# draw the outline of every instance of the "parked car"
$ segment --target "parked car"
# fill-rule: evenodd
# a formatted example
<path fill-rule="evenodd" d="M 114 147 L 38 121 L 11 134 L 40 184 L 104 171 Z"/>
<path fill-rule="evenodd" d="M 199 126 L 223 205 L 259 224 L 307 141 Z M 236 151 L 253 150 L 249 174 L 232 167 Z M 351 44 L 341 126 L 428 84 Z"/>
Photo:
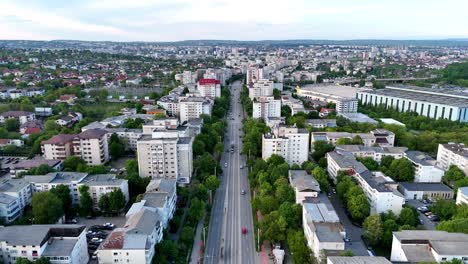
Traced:
<path fill-rule="evenodd" d="M 439 221 L 439 217 L 436 215 L 432 215 L 428 216 L 428 218 L 429 220 L 434 222 Z"/>
<path fill-rule="evenodd" d="M 427 215 L 425 216 L 429 216 L 432 215 L 432 212 L 429 211 L 423 214 Z"/>
<path fill-rule="evenodd" d="M 349 238 L 344 238 L 343 240 L 346 242 L 351 242 L 351 239 Z"/>

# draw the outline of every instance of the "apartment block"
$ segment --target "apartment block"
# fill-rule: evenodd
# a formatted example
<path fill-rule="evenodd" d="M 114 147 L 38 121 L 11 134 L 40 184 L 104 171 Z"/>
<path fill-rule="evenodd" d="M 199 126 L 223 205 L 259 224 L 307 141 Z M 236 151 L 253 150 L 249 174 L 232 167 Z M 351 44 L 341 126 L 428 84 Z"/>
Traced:
<path fill-rule="evenodd" d="M 19 257 L 33 261 L 41 257 L 46 258 L 52 264 L 75 264 L 88 263 L 89 259 L 86 236 L 86 226 L 82 225 L 16 225 L 14 226 L 0 227 L 0 259 L 2 263 L 15 263 Z"/>
<path fill-rule="evenodd" d="M 331 144 L 336 145 L 337 141 L 342 138 L 352 139 L 357 136 L 361 138 L 364 146 L 372 146 L 377 145 L 383 147 L 393 147 L 395 139 L 395 134 L 392 132 L 385 129 L 376 129 L 366 133 L 360 133 L 338 132 L 315 132 L 311 134 L 311 146 L 317 141 L 326 141 Z"/>
<path fill-rule="evenodd" d="M 188 97 L 182 98 L 179 102 L 179 106 L 180 110 L 179 117 L 181 124 L 189 120 L 199 118 L 202 114 L 211 115 L 213 104 L 211 100 L 205 98 L 197 97 Z"/>
<path fill-rule="evenodd" d="M 378 162 L 381 162 L 382 157 L 389 156 L 393 157 L 395 159 L 399 159 L 405 157 L 405 153 L 408 149 L 405 147 L 383 147 L 377 146 L 351 145 L 337 145 L 336 150 L 343 151 L 351 153 L 356 157 L 363 158 L 369 157 Z"/>
<path fill-rule="evenodd" d="M 456 202 L 457 205 L 468 204 L 468 187 L 460 187 L 459 189 L 458 187 Z"/>
<path fill-rule="evenodd" d="M 301 204 L 310 198 L 314 198 L 318 197 L 319 193 L 321 192 L 319 183 L 309 174 L 304 170 L 289 170 L 288 177 L 291 185 L 295 192 L 296 202 L 297 204 Z"/>
<path fill-rule="evenodd" d="M 436 160 L 424 153 L 419 151 L 405 151 L 405 158 L 409 160 L 412 164 L 415 169 L 415 177 L 414 182 L 441 182 L 442 178 L 444 175 L 444 170 L 438 166 Z"/>
<path fill-rule="evenodd" d="M 29 182 L 23 179 L 9 179 L 11 180 L 6 180 L 0 183 L 0 219 L 7 223 L 11 223 L 17 219 L 21 216 L 24 208 L 31 203 L 32 199 L 32 190 Z"/>
<path fill-rule="evenodd" d="M 290 127 L 280 126 L 277 131 L 272 134 L 264 134 L 262 138 L 262 157 L 264 160 L 268 159 L 271 155 L 275 154 L 283 157 L 289 165 L 295 164 L 299 165 L 308 160 L 309 146 L 309 132 L 305 129 L 300 129 L 296 127 Z"/>
<path fill-rule="evenodd" d="M 200 79 L 197 84 L 197 89 L 201 96 L 203 97 L 216 98 L 221 97 L 221 88 L 220 81 L 215 79 Z"/>
<path fill-rule="evenodd" d="M 357 97 L 362 104 L 375 105 L 383 105 L 401 112 L 416 112 L 420 115 L 436 119 L 442 118 L 453 121 L 468 122 L 468 95 L 450 88 L 444 89 L 440 88 L 438 89 L 409 86 L 388 86 L 384 89 L 378 89 L 362 91 L 357 91 Z"/>
<path fill-rule="evenodd" d="M 328 251 L 334 255 L 341 252 L 342 253 L 345 249 L 345 244 L 344 239 L 346 236 L 346 232 L 344 227 L 341 223 L 339 218 L 329 200 L 328 200 L 323 193 L 320 197 L 303 203 L 303 228 L 308 247 L 312 250 L 316 258 L 320 261 L 322 257 L 328 255 Z"/>
<path fill-rule="evenodd" d="M 370 204 L 371 214 L 376 213 L 383 213 L 390 210 L 398 216 L 401 211 L 405 200 L 403 195 L 397 190 L 398 184 L 381 172 L 377 171 L 373 172 L 369 171 L 362 163 L 358 162 L 352 154 L 347 152 L 332 151 L 332 152 L 327 153 L 327 160 L 328 162 L 327 171 L 336 184 L 337 180 L 338 171 L 344 171 L 349 176 L 354 178 L 361 187 L 367 197 Z"/>
<path fill-rule="evenodd" d="M 453 190 L 449 187 L 441 183 L 428 183 L 406 182 L 400 182 L 398 188 L 399 191 L 404 195 L 405 199 L 410 199 L 408 200 L 414 199 L 421 200 L 427 198 L 434 200 L 439 199 L 453 199 Z"/>
<path fill-rule="evenodd" d="M 145 208 L 128 217 L 124 227 L 114 229 L 104 241 L 100 245 L 97 250 L 98 262 L 104 264 L 124 263 L 139 264 L 150 264 L 155 254 L 155 245 L 162 240 L 163 232 L 160 216 L 157 212 Z"/>
<path fill-rule="evenodd" d="M 353 98 L 348 98 L 344 99 L 341 99 L 337 100 L 336 105 L 336 112 L 339 113 L 357 113 L 358 107 L 358 100 Z"/>
<path fill-rule="evenodd" d="M 260 97 L 265 97 L 274 95 L 273 94 L 273 81 L 268 80 L 264 79 L 262 79 L 252 84 L 248 85 L 249 94 L 249 98 L 252 100 L 257 99 Z"/>
<path fill-rule="evenodd" d="M 97 174 L 91 175 L 87 173 L 73 172 L 53 172 L 45 175 L 28 175 L 23 178 L 30 183 L 33 193 L 36 192 L 49 191 L 59 185 L 66 185 L 70 190 L 70 197 L 71 195 L 73 205 L 78 205 L 80 200 L 80 195 L 79 190 L 80 186 L 85 185 L 89 186 L 89 193 L 93 201 L 94 206 L 98 208 L 98 202 L 103 195 L 109 193 L 115 189 L 120 189 L 124 195 L 128 203 L 129 197 L 128 181 L 124 179 L 120 179 L 114 174 Z"/>
<path fill-rule="evenodd" d="M 403 230 L 405 231 L 393 232 L 392 246 L 390 259 L 393 263 L 397 262 L 414 263 L 419 263 L 423 262 L 428 263 L 438 263 L 455 260 L 456 259 L 465 264 L 468 260 L 468 234 L 458 233 L 451 233 L 444 231 L 414 230 Z"/>
<path fill-rule="evenodd" d="M 141 177 L 163 178 L 170 179 L 174 179 L 181 183 L 189 183 L 192 174 L 193 158 L 192 150 L 193 138 L 189 137 L 156 138 L 152 135 L 142 135 L 137 143 L 137 156 L 139 167 L 139 173 Z"/>
<path fill-rule="evenodd" d="M 261 118 L 265 119 L 273 117 L 280 117 L 281 115 L 281 100 L 275 100 L 274 97 L 261 97 L 257 99 L 259 100 L 253 101 L 253 115 L 252 113 L 253 118 Z"/>
<path fill-rule="evenodd" d="M 468 148 L 462 143 L 449 143 L 447 144 L 439 144 L 438 149 L 437 158 L 437 162 L 444 170 L 448 170 L 451 165 L 455 165 L 467 175 L 468 175 Z"/>
<path fill-rule="evenodd" d="M 41 142 L 41 149 L 43 154 L 46 159 L 55 159 L 62 160 L 74 155 L 82 158 L 87 164 L 94 165 L 100 165 L 106 163 L 109 159 L 107 135 L 109 133 L 103 129 L 88 129 L 76 135 L 70 134 L 62 134 L 56 135 L 49 139 Z"/>

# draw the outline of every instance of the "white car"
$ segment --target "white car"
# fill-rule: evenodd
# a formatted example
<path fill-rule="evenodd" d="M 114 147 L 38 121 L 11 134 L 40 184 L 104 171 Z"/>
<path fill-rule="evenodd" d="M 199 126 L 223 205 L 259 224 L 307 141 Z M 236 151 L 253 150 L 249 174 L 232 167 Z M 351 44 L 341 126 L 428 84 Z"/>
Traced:
<path fill-rule="evenodd" d="M 95 237 L 91 239 L 91 242 L 101 243 L 103 240 L 103 239 Z"/>

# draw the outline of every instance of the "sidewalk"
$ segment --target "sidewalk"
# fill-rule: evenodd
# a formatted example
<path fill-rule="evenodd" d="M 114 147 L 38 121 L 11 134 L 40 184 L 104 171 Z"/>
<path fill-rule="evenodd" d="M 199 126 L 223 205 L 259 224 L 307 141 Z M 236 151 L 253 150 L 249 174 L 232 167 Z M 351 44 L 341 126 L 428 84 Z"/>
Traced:
<path fill-rule="evenodd" d="M 193 246 L 190 259 L 190 263 L 192 264 L 196 264 L 201 263 L 200 259 L 202 256 L 203 249 L 205 241 L 202 240 L 202 235 L 204 224 L 206 214 L 206 210 L 202 218 L 198 223 L 196 229 Z"/>

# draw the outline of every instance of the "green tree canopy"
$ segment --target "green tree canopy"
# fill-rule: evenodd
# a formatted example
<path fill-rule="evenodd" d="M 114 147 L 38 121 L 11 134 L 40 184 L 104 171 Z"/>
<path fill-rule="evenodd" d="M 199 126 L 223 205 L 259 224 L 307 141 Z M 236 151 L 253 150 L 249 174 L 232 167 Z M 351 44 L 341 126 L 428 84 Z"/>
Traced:
<path fill-rule="evenodd" d="M 56 196 L 51 192 L 38 192 L 33 195 L 32 200 L 32 211 L 34 219 L 34 224 L 55 224 L 59 219 L 64 214 L 62 201 Z"/>
<path fill-rule="evenodd" d="M 374 214 L 368 217 L 364 220 L 363 227 L 363 233 L 364 237 L 368 242 L 369 244 L 374 246 L 378 244 L 383 234 L 384 229 L 383 228 L 383 224 L 380 215 Z"/>

